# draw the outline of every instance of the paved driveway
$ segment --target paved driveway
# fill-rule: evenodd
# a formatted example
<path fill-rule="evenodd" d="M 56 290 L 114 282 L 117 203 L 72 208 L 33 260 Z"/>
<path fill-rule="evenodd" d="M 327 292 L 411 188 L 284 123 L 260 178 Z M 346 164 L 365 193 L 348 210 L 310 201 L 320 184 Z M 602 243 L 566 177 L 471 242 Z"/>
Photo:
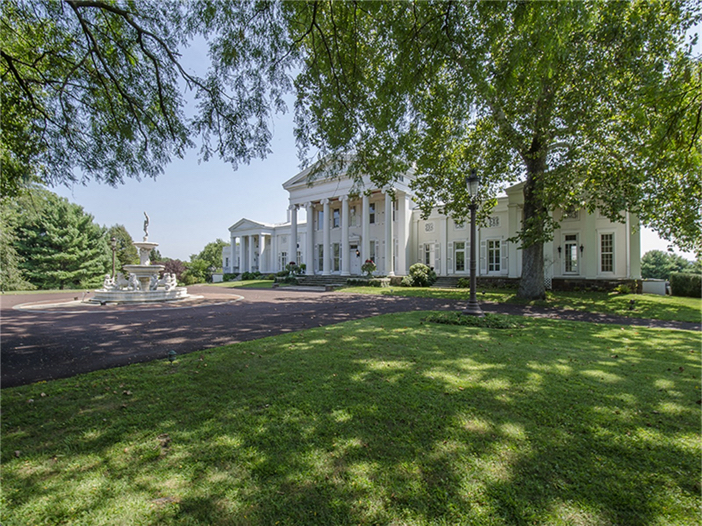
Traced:
<path fill-rule="evenodd" d="M 16 310 L 17 305 L 40 302 L 49 305 L 80 298 L 81 294 L 69 293 L 2 296 L 2 326 L 0 331 L 2 387 L 10 387 L 45 380 L 68 377 L 86 372 L 166 357 L 168 350 L 174 350 L 180 354 L 222 345 L 257 339 L 262 337 L 386 313 L 414 310 L 460 308 L 456 301 L 357 295 L 277 289 L 230 289 L 197 286 L 188 288 L 191 294 L 203 295 L 203 299 L 189 304 L 122 306 L 81 305 L 69 307 L 48 307 L 44 310 Z"/>
<path fill-rule="evenodd" d="M 417 310 L 459 310 L 465 307 L 464 301 L 285 290 L 284 288 L 270 290 L 195 286 L 188 289 L 191 294 L 203 295 L 203 299 L 188 303 L 167 304 L 160 306 L 120 306 L 78 305 L 70 307 L 47 307 L 37 310 L 18 310 L 13 307 L 28 303 L 53 304 L 81 298 L 72 293 L 1 296 L 0 360 L 2 387 L 10 387 L 46 380 L 67 377 L 100 369 L 165 358 L 170 349 L 180 354 L 263 337 L 387 313 Z M 482 305 L 485 311 L 606 323 L 692 329 L 699 330 L 699 324 L 639 320 L 602 315 L 507 305 Z"/>

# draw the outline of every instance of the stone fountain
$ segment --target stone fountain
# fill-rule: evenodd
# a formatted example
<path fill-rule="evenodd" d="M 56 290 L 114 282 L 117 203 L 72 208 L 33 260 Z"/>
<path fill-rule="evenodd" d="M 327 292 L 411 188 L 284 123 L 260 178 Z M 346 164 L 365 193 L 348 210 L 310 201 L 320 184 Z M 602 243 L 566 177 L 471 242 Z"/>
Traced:
<path fill-rule="evenodd" d="M 175 274 L 167 273 L 160 279 L 159 275 L 165 267 L 161 265 L 152 265 L 150 261 L 150 252 L 160 244 L 148 241 L 149 216 L 144 212 L 145 216 L 143 241 L 134 243 L 139 252 L 140 263 L 135 265 L 124 265 L 124 269 L 128 272 L 128 277 L 119 274 L 113 278 L 109 275 L 105 276 L 102 289 L 96 290 L 91 302 L 100 303 L 128 303 L 159 302 L 179 300 L 189 297 L 186 287 L 178 287 Z"/>

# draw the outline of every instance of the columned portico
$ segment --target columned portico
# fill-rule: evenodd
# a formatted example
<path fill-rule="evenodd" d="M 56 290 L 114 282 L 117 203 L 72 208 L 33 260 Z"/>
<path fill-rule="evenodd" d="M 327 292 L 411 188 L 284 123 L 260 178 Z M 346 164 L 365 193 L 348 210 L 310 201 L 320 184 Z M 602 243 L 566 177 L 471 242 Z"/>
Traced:
<path fill-rule="evenodd" d="M 386 192 L 385 195 L 385 271 L 388 276 L 395 276 L 393 262 L 393 246 L 394 242 L 393 237 L 393 202 L 391 194 Z"/>
<path fill-rule="evenodd" d="M 323 264 L 322 275 L 330 275 L 331 267 L 331 256 L 329 219 L 330 207 L 330 203 L 329 199 L 322 199 L 323 209 Z"/>
<path fill-rule="evenodd" d="M 350 276 L 350 260 L 349 237 L 349 200 L 348 196 L 341 196 L 342 207 L 341 228 L 341 276 Z"/>
<path fill-rule="evenodd" d="M 306 239 L 306 248 L 305 250 L 306 254 L 305 258 L 306 270 L 306 274 L 310 275 L 314 275 L 314 235 L 313 214 L 314 208 L 312 202 L 305 203 L 307 220 Z"/>

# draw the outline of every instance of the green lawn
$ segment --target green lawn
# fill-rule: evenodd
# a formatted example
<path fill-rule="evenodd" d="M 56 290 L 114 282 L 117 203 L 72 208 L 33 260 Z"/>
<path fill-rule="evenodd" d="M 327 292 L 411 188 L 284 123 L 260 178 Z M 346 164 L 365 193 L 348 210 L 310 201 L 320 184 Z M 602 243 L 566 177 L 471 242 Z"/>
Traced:
<path fill-rule="evenodd" d="M 590 292 L 549 292 L 547 300 L 542 301 L 526 302 L 517 298 L 514 290 L 481 290 L 477 294 L 478 302 L 527 304 L 539 306 L 618 315 L 627 317 L 673 321 L 681 321 L 699 323 L 702 319 L 702 299 L 696 298 L 663 296 L 651 294 L 625 294 Z M 346 287 L 343 291 L 353 293 L 442 298 L 464 300 L 469 299 L 469 289 L 410 288 L 398 287 L 385 288 L 371 287 Z M 635 303 L 632 311 L 630 303 L 632 299 Z"/>
<path fill-rule="evenodd" d="M 522 327 L 503 329 L 442 325 L 422 321 L 426 313 L 387 315 L 182 356 L 172 365 L 164 360 L 2 391 L 2 526 L 42 524 L 93 525 L 356 525 L 560 524 L 565 525 L 685 525 L 699 522 L 702 445 L 700 438 L 700 333 L 533 319 L 511 318 Z"/>

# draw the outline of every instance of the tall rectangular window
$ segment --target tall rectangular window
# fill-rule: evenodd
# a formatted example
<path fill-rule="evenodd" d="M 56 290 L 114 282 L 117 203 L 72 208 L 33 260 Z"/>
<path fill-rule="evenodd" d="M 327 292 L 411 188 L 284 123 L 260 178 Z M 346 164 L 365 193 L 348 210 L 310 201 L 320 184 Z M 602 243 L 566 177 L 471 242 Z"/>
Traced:
<path fill-rule="evenodd" d="M 370 203 L 369 206 L 369 224 L 374 224 L 376 216 L 375 212 L 375 203 Z"/>
<path fill-rule="evenodd" d="M 355 205 L 350 207 L 349 211 L 350 215 L 350 226 L 354 227 L 358 226 L 357 223 L 357 209 Z"/>
<path fill-rule="evenodd" d="M 281 268 L 284 270 L 287 264 L 287 252 L 281 252 Z"/>
<path fill-rule="evenodd" d="M 432 267 L 431 254 L 432 244 L 425 244 L 425 246 L 424 263 L 428 266 Z"/>
<path fill-rule="evenodd" d="M 377 264 L 376 258 L 375 241 L 371 240 L 370 243 L 370 258 L 373 262 Z"/>
<path fill-rule="evenodd" d="M 340 210 L 338 209 L 333 209 L 332 214 L 332 227 L 335 228 L 339 228 L 340 226 Z"/>
<path fill-rule="evenodd" d="M 601 272 L 614 272 L 614 250 L 613 243 L 614 233 L 608 233 L 606 234 L 601 234 L 600 239 L 600 268 Z"/>
<path fill-rule="evenodd" d="M 321 230 L 323 229 L 324 219 L 324 214 L 323 210 L 318 210 L 317 213 L 317 223 L 316 228 L 317 230 Z"/>
<path fill-rule="evenodd" d="M 333 259 L 332 264 L 332 271 L 340 271 L 340 243 L 332 243 L 332 255 Z"/>
<path fill-rule="evenodd" d="M 324 267 L 324 247 L 321 243 L 319 246 L 318 244 L 318 269 L 321 273 Z"/>
<path fill-rule="evenodd" d="M 458 272 L 464 272 L 466 269 L 465 261 L 466 262 L 465 246 L 465 242 L 455 242 L 454 245 L 455 271 Z"/>
<path fill-rule="evenodd" d="M 487 240 L 487 266 L 488 272 L 500 272 L 501 268 L 501 264 L 500 263 L 501 259 L 500 240 L 497 239 L 493 240 Z"/>

